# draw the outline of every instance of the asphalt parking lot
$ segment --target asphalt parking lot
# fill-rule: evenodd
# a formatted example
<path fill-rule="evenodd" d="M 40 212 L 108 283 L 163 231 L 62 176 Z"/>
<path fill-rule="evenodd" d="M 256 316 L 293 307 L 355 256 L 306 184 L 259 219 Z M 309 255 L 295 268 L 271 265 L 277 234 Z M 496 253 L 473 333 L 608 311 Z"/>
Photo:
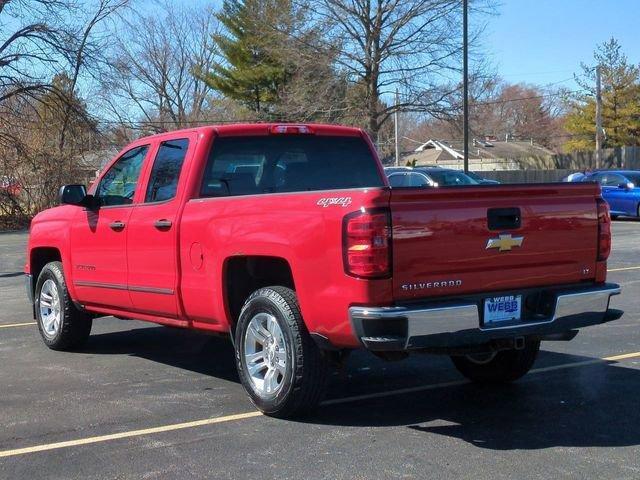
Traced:
<path fill-rule="evenodd" d="M 478 387 L 463 380 L 446 357 L 416 356 L 401 362 L 385 363 L 363 352 L 351 356 L 345 370 L 333 374 L 328 399 L 315 416 L 301 421 L 275 420 L 257 413 L 248 401 L 236 375 L 230 343 L 204 334 L 111 318 L 95 320 L 90 341 L 80 353 L 51 352 L 41 342 L 25 296 L 22 275 L 26 233 L 0 233 L 0 479 L 249 478 L 351 479 L 394 478 L 466 478 L 470 479 L 531 478 L 640 478 L 640 221 L 615 221 L 609 279 L 623 285 L 623 294 L 615 298 L 612 306 L 626 311 L 622 320 L 582 331 L 572 342 L 546 342 L 532 373 L 513 385 L 497 388 Z"/>

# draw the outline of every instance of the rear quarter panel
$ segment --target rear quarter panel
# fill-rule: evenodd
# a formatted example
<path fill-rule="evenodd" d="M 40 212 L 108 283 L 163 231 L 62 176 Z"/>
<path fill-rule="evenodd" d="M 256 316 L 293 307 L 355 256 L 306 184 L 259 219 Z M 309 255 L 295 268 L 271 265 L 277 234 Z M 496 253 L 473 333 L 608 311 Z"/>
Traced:
<path fill-rule="evenodd" d="M 390 304 L 392 297 L 391 279 L 369 281 L 353 278 L 344 273 L 342 253 L 342 222 L 345 215 L 361 208 L 384 207 L 388 205 L 389 190 L 382 188 L 373 189 L 345 190 L 196 199 L 187 202 L 181 219 L 180 258 L 182 266 L 182 300 L 185 313 L 192 321 L 208 323 L 213 330 L 228 331 L 231 320 L 225 300 L 223 280 L 225 262 L 232 257 L 253 255 L 280 257 L 288 262 L 291 268 L 302 313 L 309 331 L 326 336 L 339 346 L 357 346 L 348 317 L 348 307 L 353 304 Z M 203 262 L 198 269 L 193 250 L 202 252 Z"/>

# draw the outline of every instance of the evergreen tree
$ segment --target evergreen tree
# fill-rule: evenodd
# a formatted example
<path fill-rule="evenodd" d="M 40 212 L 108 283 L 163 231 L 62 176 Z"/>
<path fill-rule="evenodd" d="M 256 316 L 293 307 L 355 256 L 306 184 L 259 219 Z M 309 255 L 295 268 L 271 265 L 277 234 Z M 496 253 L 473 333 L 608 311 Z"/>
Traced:
<path fill-rule="evenodd" d="M 225 0 L 221 11 L 217 17 L 226 30 L 223 34 L 214 35 L 214 42 L 224 57 L 225 62 L 214 64 L 213 69 L 204 75 L 205 82 L 225 96 L 239 101 L 258 114 L 268 112 L 270 108 L 278 99 L 278 91 L 291 75 L 291 65 L 278 55 L 278 45 L 286 41 L 286 34 L 296 22 L 296 16 L 290 0 Z"/>
<path fill-rule="evenodd" d="M 595 65 L 599 65 L 601 73 L 603 109 L 602 116 L 606 138 L 604 147 L 634 146 L 640 144 L 640 67 L 629 63 L 618 42 L 613 38 L 598 47 L 594 53 Z M 595 66 L 582 64 L 583 79 L 577 79 L 578 84 L 589 93 L 576 99 L 565 121 L 565 129 L 572 136 L 564 146 L 567 151 L 595 149 Z"/>

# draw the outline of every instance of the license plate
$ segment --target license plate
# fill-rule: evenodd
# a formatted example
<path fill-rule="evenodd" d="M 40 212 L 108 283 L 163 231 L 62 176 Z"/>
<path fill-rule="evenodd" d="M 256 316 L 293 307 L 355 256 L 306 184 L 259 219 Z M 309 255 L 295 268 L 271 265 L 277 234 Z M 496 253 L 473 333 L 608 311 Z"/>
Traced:
<path fill-rule="evenodd" d="M 522 295 L 513 295 L 509 296 L 503 296 L 487 298 L 484 302 L 484 325 L 490 325 L 502 322 L 515 321 L 519 321 L 521 318 L 521 307 Z"/>

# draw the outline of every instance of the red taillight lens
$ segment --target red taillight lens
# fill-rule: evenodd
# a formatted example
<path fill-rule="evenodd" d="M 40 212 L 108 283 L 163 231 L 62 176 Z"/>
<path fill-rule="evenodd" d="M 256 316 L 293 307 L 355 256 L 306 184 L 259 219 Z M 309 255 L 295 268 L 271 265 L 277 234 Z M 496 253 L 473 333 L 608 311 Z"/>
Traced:
<path fill-rule="evenodd" d="M 306 125 L 276 125 L 271 127 L 271 134 L 299 135 L 305 135 L 314 134 L 313 129 Z"/>
<path fill-rule="evenodd" d="M 344 268 L 347 274 L 359 277 L 370 278 L 378 278 L 390 276 L 391 236 L 390 216 L 388 211 L 374 211 L 372 212 L 356 212 L 346 216 L 343 225 Z"/>
<path fill-rule="evenodd" d="M 597 201 L 598 229 L 598 261 L 605 261 L 609 256 L 611 248 L 611 221 L 608 204 L 602 198 L 598 198 Z"/>

